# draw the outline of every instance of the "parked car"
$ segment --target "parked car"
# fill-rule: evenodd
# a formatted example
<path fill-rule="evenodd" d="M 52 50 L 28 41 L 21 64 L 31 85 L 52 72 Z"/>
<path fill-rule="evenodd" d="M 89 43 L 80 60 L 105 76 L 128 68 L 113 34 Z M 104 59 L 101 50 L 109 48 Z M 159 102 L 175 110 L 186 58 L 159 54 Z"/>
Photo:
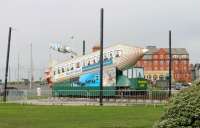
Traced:
<path fill-rule="evenodd" d="M 181 83 L 176 83 L 175 88 L 177 90 L 181 90 L 181 86 L 182 88 Z"/>
<path fill-rule="evenodd" d="M 184 83 L 176 83 L 175 89 L 178 90 L 184 89 L 190 87 L 190 84 Z"/>
<path fill-rule="evenodd" d="M 190 87 L 191 86 L 187 83 L 183 83 L 182 85 L 182 89 Z"/>

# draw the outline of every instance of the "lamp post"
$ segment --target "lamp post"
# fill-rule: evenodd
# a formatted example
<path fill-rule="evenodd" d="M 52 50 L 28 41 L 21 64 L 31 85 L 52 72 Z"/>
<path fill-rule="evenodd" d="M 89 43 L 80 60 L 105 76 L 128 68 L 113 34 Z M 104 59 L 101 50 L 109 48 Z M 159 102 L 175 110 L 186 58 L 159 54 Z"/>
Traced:
<path fill-rule="evenodd" d="M 30 90 L 32 88 L 33 82 L 33 62 L 32 49 L 32 42 L 30 45 Z"/>
<path fill-rule="evenodd" d="M 103 20 L 104 16 L 104 12 L 103 8 L 101 8 L 100 19 L 100 101 L 99 99 L 100 103 L 100 106 L 104 105 L 103 104 L 103 22 L 104 18 Z"/>
<path fill-rule="evenodd" d="M 85 40 L 83 40 L 83 51 L 82 55 L 85 55 Z"/>
<path fill-rule="evenodd" d="M 5 77 L 5 81 L 4 92 L 4 96 L 3 101 L 6 102 L 7 90 L 7 79 L 8 75 L 9 61 L 10 49 L 11 35 L 12 29 L 13 28 L 9 27 L 9 31 L 8 40 L 7 52 L 6 65 Z"/>
<path fill-rule="evenodd" d="M 172 57 L 171 44 L 171 29 L 169 32 L 169 97 L 171 97 L 171 78 L 172 80 L 171 76 L 172 77 L 171 73 L 172 63 Z"/>

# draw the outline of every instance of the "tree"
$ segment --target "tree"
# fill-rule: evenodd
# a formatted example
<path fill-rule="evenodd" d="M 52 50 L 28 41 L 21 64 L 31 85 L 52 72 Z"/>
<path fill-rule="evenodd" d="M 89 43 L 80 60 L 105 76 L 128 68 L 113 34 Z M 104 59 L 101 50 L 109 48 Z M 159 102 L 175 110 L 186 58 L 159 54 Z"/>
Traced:
<path fill-rule="evenodd" d="M 175 96 L 170 99 L 167 110 L 166 111 L 159 121 L 154 125 L 154 128 L 199 128 L 200 126 L 200 86 L 196 84 L 184 90 L 183 90 Z"/>

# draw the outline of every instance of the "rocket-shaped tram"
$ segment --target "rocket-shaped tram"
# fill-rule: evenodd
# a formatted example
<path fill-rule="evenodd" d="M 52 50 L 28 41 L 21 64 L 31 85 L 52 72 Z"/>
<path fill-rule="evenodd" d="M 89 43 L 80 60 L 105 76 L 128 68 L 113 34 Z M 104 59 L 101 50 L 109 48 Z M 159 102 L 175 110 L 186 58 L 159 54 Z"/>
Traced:
<path fill-rule="evenodd" d="M 100 54 L 99 50 L 94 52 L 80 56 L 75 56 L 75 57 L 60 63 L 58 63 L 49 67 L 49 70 L 45 72 L 46 76 L 46 79 L 50 87 L 55 90 L 69 90 L 67 89 L 74 90 L 80 90 L 88 88 L 94 88 L 98 89 L 99 88 L 100 80 L 100 76 L 99 72 L 100 66 Z M 131 87 L 135 88 L 133 84 L 135 83 L 133 79 L 127 78 L 124 77 L 122 72 L 127 69 L 134 66 L 137 62 L 148 50 L 144 48 L 136 47 L 135 46 L 120 44 L 115 45 L 110 47 L 104 48 L 103 53 L 103 87 L 107 88 L 111 87 L 115 89 L 120 86 L 127 87 Z M 138 83 L 142 83 L 146 85 L 141 85 L 141 87 L 145 87 L 147 86 L 144 78 L 140 78 L 140 82 Z"/>

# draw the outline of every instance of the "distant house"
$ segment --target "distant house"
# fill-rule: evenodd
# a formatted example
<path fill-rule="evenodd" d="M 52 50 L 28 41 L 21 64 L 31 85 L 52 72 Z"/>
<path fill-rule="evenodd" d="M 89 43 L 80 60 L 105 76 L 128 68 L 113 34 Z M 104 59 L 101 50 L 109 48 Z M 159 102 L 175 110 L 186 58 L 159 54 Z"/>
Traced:
<path fill-rule="evenodd" d="M 136 66 L 140 67 L 144 67 L 144 74 L 146 79 L 153 80 L 164 80 L 168 77 L 169 71 L 169 49 L 167 48 L 158 48 L 155 46 L 148 46 L 146 47 L 149 51 L 145 53 L 145 55 L 137 62 Z M 191 64 L 189 62 L 189 54 L 185 48 L 172 48 L 172 77 L 173 81 L 182 82 L 191 82 L 192 80 Z"/>

